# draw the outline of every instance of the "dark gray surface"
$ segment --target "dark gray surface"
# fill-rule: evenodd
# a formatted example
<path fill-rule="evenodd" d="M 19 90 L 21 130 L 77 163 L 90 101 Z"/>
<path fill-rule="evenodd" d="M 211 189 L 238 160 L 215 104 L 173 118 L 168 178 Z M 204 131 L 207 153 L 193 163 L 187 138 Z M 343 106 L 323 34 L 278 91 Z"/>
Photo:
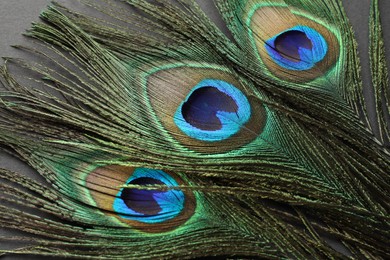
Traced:
<path fill-rule="evenodd" d="M 31 22 L 39 20 L 39 14 L 50 1 L 48 0 L 14 0 L 10 1 L 6 0 L 0 0 L 0 57 L 14 57 L 19 55 L 18 51 L 9 45 L 22 44 L 28 40 L 21 35 L 30 27 Z M 34 172 L 27 166 L 3 152 L 0 152 L 0 167 L 22 172 L 31 173 Z"/>
<path fill-rule="evenodd" d="M 0 0 L 0 57 L 11 57 L 20 56 L 20 52 L 10 47 L 11 44 L 23 44 L 29 40 L 21 35 L 24 31 L 30 27 L 31 22 L 38 20 L 39 14 L 50 1 L 48 0 Z M 345 7 L 349 17 L 354 27 L 357 39 L 359 43 L 359 49 L 362 63 L 364 86 L 371 86 L 369 72 L 368 49 L 368 21 L 370 0 L 344 0 Z M 30 176 L 34 176 L 35 172 L 23 163 L 0 151 L 0 167 L 1 167 L 24 173 Z M 387 14 L 390 12 L 390 0 L 381 0 L 382 17 L 387 48 L 390 49 L 390 15 Z M 6 260 L 13 259 L 43 259 L 40 257 L 28 257 L 17 256 L 1 258 Z M 210 4 L 210 0 L 198 0 L 202 2 L 202 6 L 206 6 Z M 366 95 L 368 100 L 372 100 L 371 93 L 367 87 Z M 390 55 L 388 55 L 388 61 L 390 61 Z M 68 3 L 74 0 L 67 0 Z"/>
<path fill-rule="evenodd" d="M 7 56 L 16 53 L 9 45 L 22 42 L 24 38 L 20 35 L 30 26 L 31 21 L 37 21 L 39 14 L 45 6 L 45 5 L 49 3 L 49 0 L 15 0 L 11 1 L 5 0 L 0 0 L 0 47 L 1 45 L 0 54 L 2 56 Z"/>

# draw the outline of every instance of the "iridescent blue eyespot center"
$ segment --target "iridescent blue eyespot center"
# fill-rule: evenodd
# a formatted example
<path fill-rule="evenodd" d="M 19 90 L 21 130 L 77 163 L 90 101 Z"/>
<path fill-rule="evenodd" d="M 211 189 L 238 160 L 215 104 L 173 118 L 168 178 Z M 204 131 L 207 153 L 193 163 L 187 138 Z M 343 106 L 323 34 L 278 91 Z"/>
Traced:
<path fill-rule="evenodd" d="M 328 51 L 328 46 L 323 36 L 315 30 L 309 27 L 299 25 L 285 31 L 271 38 L 265 42 L 265 47 L 271 58 L 281 67 L 292 70 L 307 70 L 312 68 L 325 57 Z"/>
<path fill-rule="evenodd" d="M 155 198 L 161 191 L 155 190 L 130 189 L 129 189 L 124 189 L 121 194 L 121 198 L 128 208 L 136 212 L 144 214 L 149 216 L 158 214 L 162 210 Z M 135 179 L 129 182 L 129 184 L 148 185 L 164 185 L 164 183 L 158 180 L 152 178 L 146 177 L 140 177 L 142 178 Z"/>
<path fill-rule="evenodd" d="M 131 177 L 127 180 L 126 184 L 143 185 L 163 185 L 167 188 L 155 189 L 123 188 L 119 191 L 114 201 L 113 208 L 116 213 L 122 218 L 151 224 L 156 223 L 161 223 L 174 218 L 180 214 L 184 210 L 185 196 L 181 190 L 167 189 L 169 187 L 177 187 L 178 185 L 177 181 L 168 174 L 160 170 L 156 170 L 143 168 L 137 168 L 133 173 Z"/>
<path fill-rule="evenodd" d="M 231 84 L 225 81 L 212 79 L 206 79 L 197 84 L 189 93 L 186 98 L 181 104 L 177 110 L 174 117 L 174 121 L 178 128 L 186 134 L 191 137 L 199 140 L 212 142 L 224 140 L 239 132 L 242 127 L 247 123 L 251 116 L 251 108 L 248 100 L 240 90 Z"/>

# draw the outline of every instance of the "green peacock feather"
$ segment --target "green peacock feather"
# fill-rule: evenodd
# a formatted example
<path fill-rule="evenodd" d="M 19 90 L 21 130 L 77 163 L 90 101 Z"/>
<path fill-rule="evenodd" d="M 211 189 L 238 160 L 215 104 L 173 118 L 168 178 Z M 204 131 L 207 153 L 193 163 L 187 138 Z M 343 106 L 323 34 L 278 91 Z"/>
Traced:
<path fill-rule="evenodd" d="M 370 57 L 375 109 L 374 120 L 368 116 L 354 35 L 340 0 L 212 0 L 224 23 L 210 19 L 195 0 L 98 0 L 82 0 L 83 12 L 54 2 L 41 15 L 43 22 L 35 23 L 27 35 L 37 40 L 30 46 L 16 46 L 40 63 L 8 58 L 1 69 L 0 116 L 0 143 L 3 149 L 26 162 L 44 178 L 40 182 L 7 170 L 1 170 L 0 223 L 2 230 L 16 230 L 14 235 L 1 235 L 0 243 L 12 243 L 16 249 L 0 249 L 0 255 L 33 255 L 88 259 L 187 259 L 211 257 L 231 258 L 308 259 L 340 258 L 385 259 L 390 258 L 389 199 L 390 187 L 389 112 L 390 89 L 377 0 L 371 0 L 370 31 Z"/>

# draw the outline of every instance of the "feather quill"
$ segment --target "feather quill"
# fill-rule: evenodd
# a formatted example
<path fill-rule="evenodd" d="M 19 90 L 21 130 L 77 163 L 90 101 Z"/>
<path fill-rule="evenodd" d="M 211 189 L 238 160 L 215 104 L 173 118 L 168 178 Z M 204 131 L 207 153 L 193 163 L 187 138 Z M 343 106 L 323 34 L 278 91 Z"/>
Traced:
<path fill-rule="evenodd" d="M 35 181 L 21 174 L 2 169 L 1 180 L 0 228 L 21 232 L 0 237 L 1 241 L 18 245 L 16 249 L 0 249 L 0 255 L 33 255 L 88 259 L 172 259 L 190 259 L 206 257 L 280 259 L 334 258 L 383 259 L 389 258 L 389 192 L 390 152 L 387 145 L 389 140 L 389 79 L 377 0 L 371 2 L 370 25 L 370 56 L 376 119 L 370 121 L 365 102 L 355 39 L 340 1 L 334 0 L 213 0 L 228 32 L 224 33 L 205 13 L 196 1 L 83 0 L 84 13 L 54 2 L 41 14 L 42 22 L 35 23 L 27 35 L 39 41 L 31 46 L 16 47 L 41 61 L 36 63 L 9 57 L 1 69 L 0 114 L 0 143 L 2 147 L 34 168 L 44 180 Z M 377 126 L 380 136 L 372 134 Z M 14 69 L 18 69 L 23 78 L 15 74 Z"/>

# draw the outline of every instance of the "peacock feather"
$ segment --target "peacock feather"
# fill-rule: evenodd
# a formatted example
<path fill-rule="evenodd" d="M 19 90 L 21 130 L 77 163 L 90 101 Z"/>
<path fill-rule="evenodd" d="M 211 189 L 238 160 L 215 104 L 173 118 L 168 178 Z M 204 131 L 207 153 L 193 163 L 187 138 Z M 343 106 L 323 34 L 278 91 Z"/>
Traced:
<path fill-rule="evenodd" d="M 5 235 L 0 235 L 0 255 L 32 255 L 87 259 L 188 259 L 212 257 L 228 258 L 307 259 L 389 259 L 390 127 L 389 115 L 390 88 L 378 4 L 378 0 L 371 0 L 370 29 L 370 53 L 374 115 L 369 117 L 369 105 L 364 98 L 356 41 L 340 0 L 210 0 L 209 7 L 219 11 L 212 20 L 203 0 L 79 0 L 78 8 L 54 2 L 41 14 L 42 21 L 34 24 L 27 34 L 31 39 L 31 45 L 15 46 L 32 59 L 7 58 L 0 71 L 2 88 L 0 92 L 0 144 L 3 149 L 35 169 L 40 180 L 4 169 L 0 171 L 1 183 L 0 226 Z"/>

